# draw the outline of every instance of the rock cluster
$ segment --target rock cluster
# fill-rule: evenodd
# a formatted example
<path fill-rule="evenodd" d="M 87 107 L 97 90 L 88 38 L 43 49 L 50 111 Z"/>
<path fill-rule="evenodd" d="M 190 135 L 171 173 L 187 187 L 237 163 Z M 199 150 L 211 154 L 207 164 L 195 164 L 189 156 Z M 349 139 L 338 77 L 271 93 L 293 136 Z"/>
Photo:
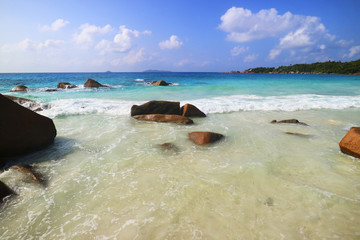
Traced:
<path fill-rule="evenodd" d="M 28 88 L 26 86 L 22 85 L 17 85 L 19 86 L 14 86 L 16 87 L 12 88 L 11 92 L 24 92 L 28 91 Z"/>

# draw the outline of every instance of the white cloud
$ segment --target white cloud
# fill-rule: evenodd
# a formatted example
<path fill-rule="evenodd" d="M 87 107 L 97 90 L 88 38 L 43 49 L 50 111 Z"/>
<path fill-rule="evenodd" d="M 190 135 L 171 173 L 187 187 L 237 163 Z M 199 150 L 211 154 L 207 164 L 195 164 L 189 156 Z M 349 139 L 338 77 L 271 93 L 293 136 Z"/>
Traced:
<path fill-rule="evenodd" d="M 325 50 L 326 49 L 326 45 L 324 44 L 322 44 L 318 47 L 322 50 Z"/>
<path fill-rule="evenodd" d="M 115 66 L 130 65 L 134 65 L 138 63 L 151 60 L 153 56 L 150 54 L 146 53 L 144 48 L 141 48 L 141 49 L 137 51 L 131 50 L 127 55 L 122 58 L 113 59 L 111 62 L 111 65 Z"/>
<path fill-rule="evenodd" d="M 80 33 L 74 33 L 73 38 L 74 42 L 80 45 L 84 48 L 87 48 L 93 43 L 94 37 L 106 34 L 114 30 L 113 29 L 109 24 L 108 24 L 103 27 L 100 27 L 95 25 L 91 25 L 87 23 L 84 24 L 79 27 L 80 31 L 81 29 Z"/>
<path fill-rule="evenodd" d="M 300 25 L 303 20 L 303 16 L 294 15 L 288 12 L 282 15 L 278 15 L 277 10 L 273 8 L 260 10 L 258 13 L 253 13 L 248 9 L 232 7 L 220 18 L 222 22 L 219 27 L 222 31 L 228 32 L 227 40 L 237 42 L 247 42 L 259 39 L 278 36 L 291 29 L 295 27 Z"/>
<path fill-rule="evenodd" d="M 159 47 L 162 49 L 175 49 L 180 48 L 183 44 L 183 43 L 176 35 L 172 35 L 169 40 L 166 40 L 159 42 Z"/>
<path fill-rule="evenodd" d="M 151 34 L 151 31 L 145 30 L 147 31 L 140 32 L 136 30 L 132 30 L 127 28 L 123 25 L 119 27 L 119 33 L 115 35 L 113 41 L 103 40 L 98 43 L 96 47 L 96 49 L 100 51 L 101 54 L 104 54 L 108 52 L 124 52 L 129 51 L 132 47 L 132 40 L 133 38 L 137 38 L 142 35 L 147 35 Z"/>
<path fill-rule="evenodd" d="M 346 57 L 351 58 L 359 54 L 360 52 L 360 45 L 356 46 L 354 46 L 350 48 L 349 52 L 350 53 L 344 56 Z"/>
<path fill-rule="evenodd" d="M 273 60 L 274 59 L 282 52 L 282 50 L 278 48 L 275 48 L 271 50 L 269 54 L 269 59 Z M 295 55 L 295 53 L 296 52 L 292 51 L 292 55 Z"/>
<path fill-rule="evenodd" d="M 258 57 L 258 54 L 252 54 L 250 55 L 249 55 L 244 58 L 244 62 L 248 63 L 251 62 L 255 61 Z"/>
<path fill-rule="evenodd" d="M 245 46 L 238 47 L 240 46 L 235 46 L 232 50 L 231 48 L 230 54 L 233 56 L 237 56 L 249 50 L 249 47 L 243 47 Z"/>
<path fill-rule="evenodd" d="M 184 60 L 181 60 L 173 65 L 178 66 L 180 67 L 186 65 L 190 63 L 190 60 L 186 59 L 182 59 Z"/>
<path fill-rule="evenodd" d="M 34 51 L 46 49 L 59 49 L 63 47 L 65 43 L 63 40 L 54 40 L 50 39 L 46 40 L 43 42 L 39 42 L 33 41 L 28 38 L 24 39 L 24 40 L 17 43 L 10 44 L 6 44 L 1 47 L 2 52 L 17 52 Z"/>
<path fill-rule="evenodd" d="M 62 19 L 58 19 L 54 21 L 50 26 L 48 25 L 41 26 L 40 30 L 43 31 L 57 31 L 62 28 L 66 26 L 66 25 L 70 23 L 71 22 Z"/>

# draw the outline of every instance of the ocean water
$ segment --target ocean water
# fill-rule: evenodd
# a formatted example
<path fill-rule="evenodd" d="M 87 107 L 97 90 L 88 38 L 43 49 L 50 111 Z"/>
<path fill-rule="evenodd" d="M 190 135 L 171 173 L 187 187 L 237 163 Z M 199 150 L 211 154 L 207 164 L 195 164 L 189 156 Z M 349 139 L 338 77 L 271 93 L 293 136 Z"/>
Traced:
<path fill-rule="evenodd" d="M 331 75 L 241 74 L 209 73 L 26 73 L 20 74 L 0 74 L 0 93 L 31 99 L 48 104 L 50 108 L 38 113 L 53 119 L 58 132 L 54 144 L 47 149 L 16 159 L 15 163 L 30 163 L 47 178 L 49 184 L 45 188 L 32 183 L 21 174 L 13 170 L 0 172 L 0 179 L 17 192 L 18 196 L 0 207 L 0 239 L 360 239 L 360 160 L 343 154 L 339 150 L 338 143 L 352 126 L 360 126 L 360 76 Z M 163 123 L 140 122 L 129 117 L 132 104 L 141 104 L 150 100 L 170 100 L 193 104 L 207 114 L 206 118 L 194 118 L 195 125 L 179 125 Z M 225 135 L 225 140 L 209 146 L 196 146 L 187 139 L 191 131 L 214 131 Z M 95 79 L 110 88 L 84 89 L 83 85 L 87 78 Z M 80 87 L 47 93 L 48 88 L 56 88 L 57 82 L 69 82 Z M 273 119 L 279 120 L 295 118 L 310 125 L 270 124 Z M 31 89 L 25 93 L 11 93 L 11 88 L 22 83 Z M 174 84 L 167 87 L 153 87 L 147 83 L 161 79 Z M 169 141 L 177 146 L 177 150 L 162 150 L 159 145 Z M 287 131 L 302 135 L 286 134 Z"/>

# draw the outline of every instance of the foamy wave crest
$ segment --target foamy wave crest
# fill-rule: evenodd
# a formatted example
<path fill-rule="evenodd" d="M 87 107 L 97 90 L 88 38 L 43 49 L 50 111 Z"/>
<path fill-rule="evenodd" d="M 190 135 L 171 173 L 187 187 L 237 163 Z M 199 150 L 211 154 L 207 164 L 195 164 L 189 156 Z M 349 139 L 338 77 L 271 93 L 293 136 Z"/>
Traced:
<path fill-rule="evenodd" d="M 141 104 L 144 102 L 114 100 L 96 99 L 65 99 L 61 100 L 57 100 L 50 103 L 50 108 L 40 113 L 52 118 L 59 116 L 73 115 L 86 114 L 95 114 L 100 113 L 100 114 L 123 115 L 130 114 L 130 110 L 132 105 L 137 104 Z"/>
<path fill-rule="evenodd" d="M 360 108 L 360 96 L 333 96 L 311 95 L 269 96 L 271 97 L 264 97 L 252 95 L 236 95 L 234 96 L 228 96 L 194 100 L 188 101 L 181 101 L 181 105 L 188 103 L 195 105 L 201 110 L 206 113 L 221 113 L 241 111 L 291 111 L 317 109 L 335 109 Z M 95 99 L 64 99 L 54 101 L 50 103 L 50 109 L 45 110 L 41 113 L 50 117 L 66 115 L 91 114 L 97 114 L 126 115 L 130 114 L 131 106 L 135 104 L 138 105 L 145 103 L 147 101 L 133 101 L 117 100 Z"/>
<path fill-rule="evenodd" d="M 235 96 L 218 97 L 207 99 L 201 99 L 188 101 L 193 104 L 206 113 L 221 113 L 239 111 L 291 111 L 317 109 L 337 109 L 356 108 L 360 108 L 360 96 L 335 96 L 313 95 L 301 95 L 279 96 L 264 97 L 252 95 L 233 95 Z M 182 104 L 187 102 L 183 101 Z"/>

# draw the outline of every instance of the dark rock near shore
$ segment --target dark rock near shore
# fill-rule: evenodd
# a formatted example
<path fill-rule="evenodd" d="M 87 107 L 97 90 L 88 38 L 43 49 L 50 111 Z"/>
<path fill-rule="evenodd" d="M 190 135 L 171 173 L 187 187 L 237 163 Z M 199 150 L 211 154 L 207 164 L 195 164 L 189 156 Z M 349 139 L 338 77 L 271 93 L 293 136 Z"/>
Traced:
<path fill-rule="evenodd" d="M 169 114 L 180 115 L 180 102 L 162 101 L 150 101 L 141 105 L 133 105 L 131 109 L 131 116 L 149 114 Z"/>
<path fill-rule="evenodd" d="M 303 125 L 308 126 L 308 124 L 301 122 L 300 122 L 296 119 L 286 119 L 288 120 L 284 120 L 276 121 L 278 120 L 273 120 L 269 123 L 275 124 L 273 123 L 278 123 L 276 124 L 280 123 L 295 124 Z"/>
<path fill-rule="evenodd" d="M 56 133 L 56 129 L 52 120 L 46 117 L 40 115 L 14 102 L 0 94 L 0 137 L 0 162 L 2 162 L 1 158 L 17 156 L 39 150 L 53 143 Z"/>
<path fill-rule="evenodd" d="M 11 190 L 8 186 L 1 181 L 0 182 L 0 204 L 4 202 L 6 198 L 11 197 L 9 196 L 15 195 L 15 192 Z"/>
<path fill-rule="evenodd" d="M 11 91 L 12 92 L 23 92 L 28 91 L 28 88 L 26 86 L 22 85 L 17 85 L 19 86 L 15 86 Z"/>
<path fill-rule="evenodd" d="M 191 104 L 186 104 L 179 110 L 181 111 L 183 116 L 190 117 L 206 117 L 206 114 L 204 113 L 195 106 Z"/>
<path fill-rule="evenodd" d="M 172 123 L 183 124 L 192 124 L 193 122 L 192 120 L 184 116 L 178 115 L 160 114 L 146 114 L 142 115 L 136 115 L 132 117 L 138 120 L 147 121 L 148 121 Z"/>
<path fill-rule="evenodd" d="M 188 134 L 191 141 L 198 145 L 204 145 L 216 142 L 224 138 L 224 135 L 218 133 L 210 132 L 192 132 Z"/>
<path fill-rule="evenodd" d="M 350 129 L 340 142 L 339 144 L 341 152 L 357 158 L 360 158 L 360 127 L 354 127 Z"/>
<path fill-rule="evenodd" d="M 76 88 L 77 86 L 67 82 L 59 82 L 57 86 L 57 88 L 67 89 L 68 88 Z"/>
<path fill-rule="evenodd" d="M 11 166 L 9 169 L 18 171 L 22 173 L 28 177 L 28 179 L 35 183 L 40 184 L 38 185 L 46 186 L 46 182 L 44 177 L 39 173 L 35 171 L 33 167 L 28 165 L 14 165 L 15 166 Z"/>
<path fill-rule="evenodd" d="M 29 99 L 17 97 L 12 96 L 8 95 L 2 95 L 5 97 L 20 105 L 29 109 L 33 111 L 43 111 L 41 110 L 46 109 L 49 107 L 47 104 L 43 104 L 43 105 L 39 103 Z"/>
<path fill-rule="evenodd" d="M 84 87 L 89 88 L 95 88 L 104 87 L 108 87 L 104 85 L 103 85 L 98 82 L 94 80 L 89 78 L 89 80 L 88 78 L 84 84 Z"/>
<path fill-rule="evenodd" d="M 167 86 L 171 84 L 172 83 L 169 83 L 163 80 L 159 80 L 157 81 L 152 81 L 151 84 L 153 86 Z"/>

